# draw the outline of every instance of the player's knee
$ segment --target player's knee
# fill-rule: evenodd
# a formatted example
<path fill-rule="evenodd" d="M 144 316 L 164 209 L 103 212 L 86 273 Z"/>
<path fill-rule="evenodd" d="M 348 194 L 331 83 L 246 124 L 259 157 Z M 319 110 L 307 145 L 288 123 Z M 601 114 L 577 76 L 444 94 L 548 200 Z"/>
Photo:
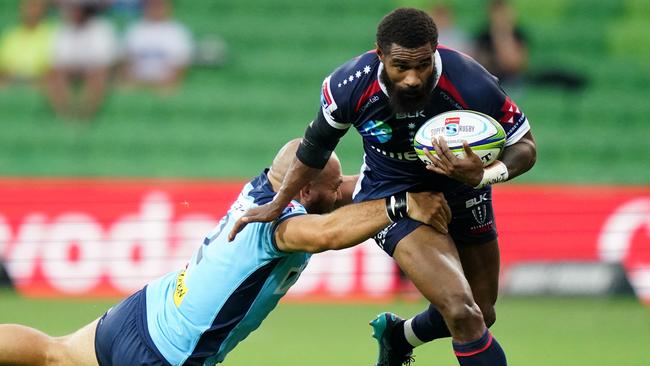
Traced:
<path fill-rule="evenodd" d="M 482 312 L 478 305 L 469 298 L 465 296 L 449 296 L 440 310 L 447 324 L 453 329 L 463 329 L 470 330 L 476 328 L 482 328 L 482 324 L 484 323 Z"/>

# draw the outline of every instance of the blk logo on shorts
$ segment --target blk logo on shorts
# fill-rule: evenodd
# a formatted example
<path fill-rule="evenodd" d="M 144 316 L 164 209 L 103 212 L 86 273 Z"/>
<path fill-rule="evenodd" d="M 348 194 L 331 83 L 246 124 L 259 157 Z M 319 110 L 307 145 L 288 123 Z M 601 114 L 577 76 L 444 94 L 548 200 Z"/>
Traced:
<path fill-rule="evenodd" d="M 466 208 L 470 208 L 477 205 L 482 204 L 480 203 L 489 201 L 489 198 L 487 197 L 487 193 L 484 193 L 480 195 L 479 196 L 466 201 Z"/>

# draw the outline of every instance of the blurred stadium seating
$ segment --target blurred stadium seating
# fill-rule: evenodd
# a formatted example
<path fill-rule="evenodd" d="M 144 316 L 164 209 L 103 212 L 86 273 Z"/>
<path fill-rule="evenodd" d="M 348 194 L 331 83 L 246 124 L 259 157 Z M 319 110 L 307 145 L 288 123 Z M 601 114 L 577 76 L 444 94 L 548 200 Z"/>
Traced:
<path fill-rule="evenodd" d="M 100 116 L 88 126 L 54 120 L 41 96 L 29 89 L 0 89 L 0 107 L 4 131 L 0 136 L 0 169 L 5 176 L 151 176 L 248 177 L 257 172 L 287 137 L 300 135 L 318 107 L 318 89 L 322 78 L 338 64 L 373 46 L 375 25 L 383 14 L 397 5 L 425 5 L 424 1 L 374 1 L 371 6 L 362 1 L 275 1 L 245 0 L 236 2 L 197 0 L 177 2 L 177 15 L 201 38 L 216 34 L 224 38 L 231 52 L 230 62 L 220 69 L 195 68 L 190 74 L 184 89 L 176 95 L 162 99 L 142 92 L 114 90 Z M 539 145 L 539 162 L 534 170 L 518 180 L 524 182 L 572 182 L 644 184 L 650 182 L 650 171 L 647 166 L 650 147 L 637 137 L 648 135 L 647 116 L 650 112 L 646 89 L 650 81 L 650 37 L 643 27 L 647 25 L 647 2 L 640 0 L 617 1 L 555 0 L 540 5 L 532 0 L 514 0 L 520 19 L 532 41 L 532 70 L 558 66 L 583 73 L 590 82 L 583 92 L 569 92 L 554 88 L 529 87 L 517 100 L 531 120 Z M 481 25 L 483 0 L 453 1 L 460 24 L 471 30 Z M 360 161 L 359 139 L 351 132 L 339 148 L 346 173 L 356 172 Z M 0 3 L 0 24 L 8 25 L 14 17 L 16 0 Z"/>

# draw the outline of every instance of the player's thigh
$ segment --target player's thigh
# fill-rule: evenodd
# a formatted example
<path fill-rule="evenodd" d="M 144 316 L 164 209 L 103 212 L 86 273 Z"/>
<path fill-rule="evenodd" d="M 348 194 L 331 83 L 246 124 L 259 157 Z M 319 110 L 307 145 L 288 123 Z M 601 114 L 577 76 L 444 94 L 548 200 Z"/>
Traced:
<path fill-rule="evenodd" d="M 473 304 L 473 299 L 470 287 L 464 276 L 463 271 L 456 247 L 450 237 L 440 233 L 430 226 L 422 225 L 400 240 L 394 251 L 393 256 L 400 267 L 423 295 L 435 306 L 442 311 L 454 304 Z"/>
<path fill-rule="evenodd" d="M 494 305 L 497 299 L 499 284 L 500 258 L 498 241 L 495 239 L 487 243 L 472 245 L 460 245 L 457 247 L 465 276 L 471 287 L 474 297 L 479 305 L 487 304 Z"/>
<path fill-rule="evenodd" d="M 98 366 L 95 350 L 95 333 L 99 319 L 98 319 L 87 325 L 70 335 L 63 337 L 55 338 L 54 344 L 50 359 L 53 362 L 47 365 L 66 366 Z"/>
<path fill-rule="evenodd" d="M 461 262 L 467 279 L 471 286 L 475 299 L 482 307 L 487 304 L 491 305 L 495 304 L 498 288 L 499 260 L 499 253 L 497 241 L 497 234 L 492 203 L 492 192 L 489 186 L 479 190 L 470 189 L 462 187 L 445 194 L 454 216 L 449 226 L 450 234 L 457 246 Z"/>

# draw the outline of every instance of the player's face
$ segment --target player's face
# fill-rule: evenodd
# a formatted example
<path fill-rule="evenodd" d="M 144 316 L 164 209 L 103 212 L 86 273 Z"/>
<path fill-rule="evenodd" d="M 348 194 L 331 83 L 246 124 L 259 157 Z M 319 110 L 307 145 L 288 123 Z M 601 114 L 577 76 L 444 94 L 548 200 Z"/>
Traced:
<path fill-rule="evenodd" d="M 418 111 L 423 108 L 428 101 L 435 82 L 434 45 L 430 44 L 416 48 L 404 48 L 394 43 L 387 53 L 378 52 L 384 67 L 380 76 L 387 89 L 393 110 L 397 113 Z"/>
<path fill-rule="evenodd" d="M 337 158 L 333 156 L 315 180 L 310 183 L 309 193 L 301 198 L 302 203 L 310 214 L 322 214 L 330 212 L 335 208 L 335 204 L 341 197 L 340 187 L 342 183 L 341 168 L 340 163 Z"/>

